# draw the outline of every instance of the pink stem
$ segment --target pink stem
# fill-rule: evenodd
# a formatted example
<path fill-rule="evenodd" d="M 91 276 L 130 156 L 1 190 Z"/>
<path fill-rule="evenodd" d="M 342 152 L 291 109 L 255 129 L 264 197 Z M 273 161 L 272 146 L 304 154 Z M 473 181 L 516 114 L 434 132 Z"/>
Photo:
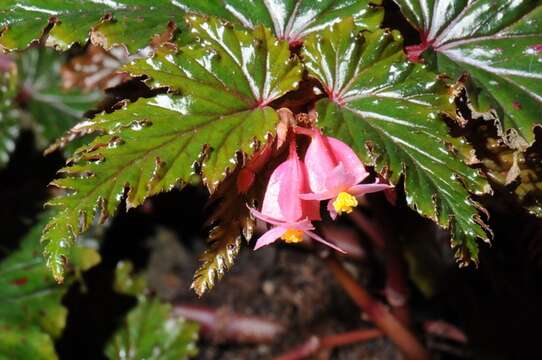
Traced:
<path fill-rule="evenodd" d="M 252 316 L 247 316 L 234 313 L 227 309 L 213 309 L 200 306 L 181 304 L 176 304 L 173 311 L 175 315 L 179 316 L 191 321 L 194 321 L 200 324 L 203 334 L 218 341 L 232 341 L 242 343 L 271 343 L 285 331 L 284 327 L 275 321 L 268 319 Z"/>

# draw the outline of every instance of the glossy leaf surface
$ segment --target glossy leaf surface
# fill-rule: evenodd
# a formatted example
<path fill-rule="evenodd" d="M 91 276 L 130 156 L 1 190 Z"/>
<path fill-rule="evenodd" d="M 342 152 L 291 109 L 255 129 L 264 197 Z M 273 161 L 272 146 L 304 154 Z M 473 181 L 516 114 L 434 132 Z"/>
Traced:
<path fill-rule="evenodd" d="M 158 52 L 155 57 L 128 65 L 125 69 L 135 75 L 148 74 L 150 87 L 169 87 L 170 93 L 128 104 L 111 114 L 103 114 L 74 128 L 75 133 L 99 132 L 104 134 L 76 152 L 71 165 L 61 170 L 66 176 L 53 182 L 55 186 L 69 190 L 69 195 L 54 199 L 50 203 L 60 208 L 59 212 L 46 227 L 43 236 L 48 263 L 57 279 L 61 281 L 66 253 L 73 244 L 77 235 L 86 230 L 97 211 L 102 219 L 114 214 L 127 189 L 126 203 L 129 208 L 140 205 L 146 197 L 198 179 L 196 172 L 200 173 L 211 192 L 234 166 L 238 151 L 250 155 L 258 148 L 253 145 L 266 141 L 268 134 L 273 133 L 278 119 L 277 112 L 265 105 L 295 88 L 301 77 L 301 68 L 295 59 L 291 59 L 287 41 L 277 41 L 263 26 L 251 31 L 236 31 L 216 20 L 196 18 L 191 21 L 192 32 L 201 39 L 201 44 L 183 48 L 177 53 L 164 49 Z"/>
<path fill-rule="evenodd" d="M 478 97 L 473 100 L 483 109 L 489 106 L 497 109 L 505 139 L 511 146 L 524 149 L 534 141 L 533 127 L 542 124 L 541 116 L 542 112 L 542 1 L 537 0 L 395 0 L 411 22 L 419 31 L 425 42 L 423 48 L 430 48 L 435 55 L 438 70 L 457 78 L 464 72 L 468 72 L 479 89 L 470 94 Z M 514 136 L 517 131 L 521 138 Z"/>
<path fill-rule="evenodd" d="M 42 0 L 0 0 L 0 29 L 0 46 L 11 50 L 24 49 L 34 41 L 38 41 L 49 24 L 53 26 L 48 32 L 46 44 L 65 50 L 77 42 L 83 44 L 91 37 L 94 42 L 110 47 L 116 44 L 124 44 L 132 52 L 148 45 L 153 37 L 167 31 L 169 20 L 175 20 L 182 27 L 183 11 L 178 6 L 176 1 L 163 0 L 150 2 L 143 0 L 128 1 Z"/>
<path fill-rule="evenodd" d="M 365 163 L 375 165 L 378 171 L 387 175 L 394 184 L 404 175 L 407 203 L 421 214 L 434 220 L 442 226 L 451 228 L 452 240 L 458 260 L 464 263 L 477 258 L 476 238 L 489 239 L 477 211 L 477 204 L 469 198 L 469 191 L 482 195 L 490 190 L 486 181 L 454 155 L 452 146 L 465 146 L 461 141 L 448 135 L 447 126 L 441 118 L 442 114 L 455 116 L 455 107 L 448 88 L 423 66 L 408 62 L 402 50 L 402 42 L 399 33 L 387 31 L 378 31 L 358 37 L 351 21 L 347 20 L 331 29 L 307 38 L 303 53 L 310 75 L 321 81 L 329 97 L 317 102 L 318 124 L 327 134 L 338 138 L 351 145 Z"/>
<path fill-rule="evenodd" d="M 373 30 L 379 27 L 383 17 L 383 9 L 379 7 L 381 0 L 321 0 L 317 1 L 309 0 L 213 0 L 209 1 L 191 0 L 178 0 L 185 10 L 189 12 L 195 12 L 206 15 L 218 16 L 243 25 L 248 28 L 253 28 L 261 24 L 273 30 L 276 37 L 293 42 L 298 41 L 311 33 L 322 29 L 341 20 L 344 16 L 352 16 L 359 27 Z"/>
<path fill-rule="evenodd" d="M 52 339 L 61 335 L 66 323 L 67 310 L 61 303 L 61 299 L 69 287 L 59 286 L 50 275 L 40 254 L 41 250 L 39 239 L 45 221 L 41 221 L 34 227 L 22 241 L 19 249 L 0 262 L 0 334 L 0 358 L 28 360 L 41 359 L 57 359 Z M 99 255 L 92 249 L 79 248 L 74 250 L 77 254 L 72 254 L 73 264 L 76 270 L 85 270 L 97 264 L 100 260 Z"/>

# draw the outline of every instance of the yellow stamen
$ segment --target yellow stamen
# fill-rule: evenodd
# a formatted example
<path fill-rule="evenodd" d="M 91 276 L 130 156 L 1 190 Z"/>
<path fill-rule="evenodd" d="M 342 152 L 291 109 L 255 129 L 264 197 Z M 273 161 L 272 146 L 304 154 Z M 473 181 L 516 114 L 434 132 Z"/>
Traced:
<path fill-rule="evenodd" d="M 352 209 L 358 205 L 356 197 L 346 192 L 340 192 L 332 204 L 335 210 L 339 215 L 343 213 L 350 213 L 354 210 Z"/>
<path fill-rule="evenodd" d="M 290 229 L 285 232 L 281 237 L 282 240 L 287 243 L 299 243 L 303 241 L 303 231 L 299 230 L 294 230 Z"/>

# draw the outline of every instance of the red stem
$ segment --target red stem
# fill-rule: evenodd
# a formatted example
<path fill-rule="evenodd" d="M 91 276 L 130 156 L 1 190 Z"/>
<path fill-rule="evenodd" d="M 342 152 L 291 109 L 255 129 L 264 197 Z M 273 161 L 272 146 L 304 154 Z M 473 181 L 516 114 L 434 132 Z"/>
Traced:
<path fill-rule="evenodd" d="M 319 352 L 320 351 L 346 345 L 368 341 L 382 336 L 382 332 L 377 329 L 363 329 L 334 335 L 320 337 L 314 336 L 310 338 L 302 344 L 287 352 L 275 358 L 274 360 L 297 360 L 306 358 Z"/>
<path fill-rule="evenodd" d="M 350 217 L 353 221 L 369 238 L 377 249 L 384 254 L 386 262 L 386 281 L 385 294 L 387 301 L 390 305 L 395 316 L 404 324 L 408 326 L 411 318 L 408 303 L 408 299 L 409 295 L 406 275 L 406 266 L 396 247 L 395 242 L 388 230 L 378 222 L 369 220 L 361 211 L 355 211 L 350 214 Z"/>
<path fill-rule="evenodd" d="M 361 287 L 358 283 L 334 257 L 326 259 L 328 267 L 338 281 L 356 304 L 368 315 L 371 320 L 384 334 L 390 338 L 396 345 L 407 359 L 418 360 L 430 360 L 429 354 L 413 334 L 379 302 L 370 296 L 367 291 Z"/>

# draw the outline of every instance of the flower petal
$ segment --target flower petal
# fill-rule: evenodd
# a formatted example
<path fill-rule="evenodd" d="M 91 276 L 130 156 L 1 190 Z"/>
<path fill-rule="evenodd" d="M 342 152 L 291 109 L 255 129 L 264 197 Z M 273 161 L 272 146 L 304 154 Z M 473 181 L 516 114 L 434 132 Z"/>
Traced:
<path fill-rule="evenodd" d="M 355 175 L 346 168 L 341 161 L 333 170 L 328 173 L 325 182 L 325 186 L 328 192 L 334 193 L 334 196 L 338 195 L 340 192 L 345 191 L 349 188 L 357 184 Z"/>
<path fill-rule="evenodd" d="M 392 185 L 386 184 L 375 182 L 376 183 L 368 184 L 361 184 L 353 186 L 348 190 L 349 193 L 355 196 L 359 196 L 364 194 L 377 192 L 392 188 L 394 187 Z"/>
<path fill-rule="evenodd" d="M 325 240 L 316 234 L 310 231 L 305 231 L 306 234 L 310 237 L 317 241 L 322 243 L 344 254 L 347 252 L 337 246 Z"/>
<path fill-rule="evenodd" d="M 333 221 L 334 220 L 336 219 L 338 215 L 333 205 L 335 198 L 329 200 L 327 205 L 327 209 L 329 214 Z"/>
<path fill-rule="evenodd" d="M 311 142 L 307 149 L 304 159 L 305 165 L 307 169 L 308 180 L 311 191 L 315 193 L 321 193 L 326 191 L 325 182 L 327 176 L 337 165 L 334 157 L 330 150 L 330 148 L 322 135 L 317 131 L 313 131 L 313 134 Z"/>
<path fill-rule="evenodd" d="M 261 220 L 267 223 L 278 226 L 281 226 L 286 223 L 283 220 L 274 218 L 270 216 L 264 214 L 260 212 L 253 208 L 249 207 L 249 210 L 252 215 L 256 218 Z"/>
<path fill-rule="evenodd" d="M 257 250 L 262 247 L 270 244 L 274 242 L 284 234 L 287 230 L 287 229 L 280 226 L 277 226 L 272 228 L 266 232 L 257 240 L 255 245 L 254 250 Z"/>
<path fill-rule="evenodd" d="M 279 197 L 280 185 L 284 176 L 288 172 L 289 168 L 288 164 L 284 162 L 279 165 L 272 173 L 268 182 L 263 201 L 261 213 L 266 216 L 268 216 L 281 221 L 285 220 L 284 216 L 280 208 L 279 203 Z"/>
<path fill-rule="evenodd" d="M 337 163 L 342 162 L 347 172 L 354 176 L 354 184 L 358 183 L 365 179 L 369 174 L 366 170 L 364 166 L 359 158 L 355 153 L 348 145 L 341 141 L 337 139 L 330 137 L 325 137 L 337 162 Z"/>
<path fill-rule="evenodd" d="M 333 193 L 335 192 L 326 192 L 328 191 L 321 193 L 307 193 L 299 194 L 299 197 L 304 200 L 309 200 L 318 201 L 327 200 L 336 197 L 337 194 Z"/>
<path fill-rule="evenodd" d="M 303 208 L 302 201 L 299 197 L 303 187 L 304 177 L 304 170 L 297 154 L 295 142 L 293 140 L 290 144 L 290 152 L 288 158 L 281 166 L 285 166 L 285 170 L 282 174 L 279 184 L 278 202 L 282 215 L 287 222 L 295 222 L 303 217 Z"/>

